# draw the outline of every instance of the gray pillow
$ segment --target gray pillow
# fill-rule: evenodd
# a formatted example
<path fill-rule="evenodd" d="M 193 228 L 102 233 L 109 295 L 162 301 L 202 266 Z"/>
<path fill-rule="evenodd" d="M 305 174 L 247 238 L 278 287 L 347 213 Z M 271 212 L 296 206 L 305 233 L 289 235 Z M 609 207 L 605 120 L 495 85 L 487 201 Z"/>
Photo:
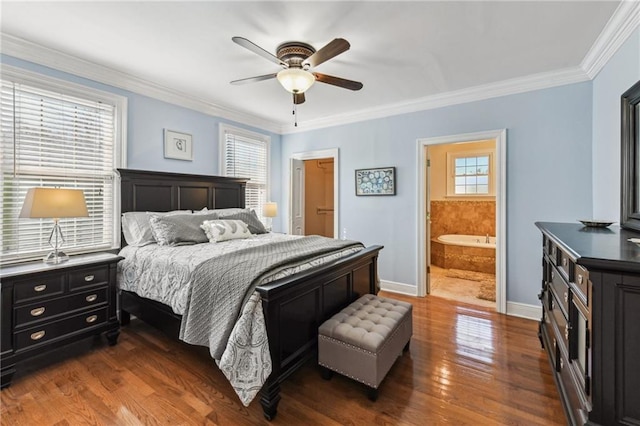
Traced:
<path fill-rule="evenodd" d="M 149 215 L 163 215 L 190 214 L 192 210 L 174 210 L 176 211 L 164 212 L 146 212 L 142 211 L 134 212 L 127 212 L 122 214 L 122 230 L 126 243 L 131 246 L 144 246 L 150 244 L 157 243 L 153 235 L 149 218 Z"/>
<path fill-rule="evenodd" d="M 200 243 L 208 242 L 209 240 L 205 233 L 200 227 L 204 221 L 218 219 L 214 213 L 209 214 L 169 215 L 168 216 L 150 215 L 151 228 L 155 239 L 160 245 L 178 245 Z"/>
<path fill-rule="evenodd" d="M 253 234 L 263 234 L 268 233 L 263 223 L 258 219 L 257 215 L 254 210 L 248 210 L 222 216 L 228 220 L 240 220 L 246 223 L 248 226 L 249 231 Z"/>

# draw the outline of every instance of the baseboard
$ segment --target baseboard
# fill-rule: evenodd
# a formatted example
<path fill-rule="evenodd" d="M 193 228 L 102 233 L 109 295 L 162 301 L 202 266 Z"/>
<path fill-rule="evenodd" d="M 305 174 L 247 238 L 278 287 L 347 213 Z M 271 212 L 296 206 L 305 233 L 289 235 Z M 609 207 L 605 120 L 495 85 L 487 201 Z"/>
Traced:
<path fill-rule="evenodd" d="M 511 302 L 507 301 L 507 309 L 506 314 L 508 315 L 539 321 L 542 315 L 542 305 L 532 305 L 515 302 Z"/>
<path fill-rule="evenodd" d="M 381 290 L 412 296 L 417 296 L 417 288 L 416 286 L 403 283 L 396 282 L 384 280 L 380 280 L 380 286 Z"/>

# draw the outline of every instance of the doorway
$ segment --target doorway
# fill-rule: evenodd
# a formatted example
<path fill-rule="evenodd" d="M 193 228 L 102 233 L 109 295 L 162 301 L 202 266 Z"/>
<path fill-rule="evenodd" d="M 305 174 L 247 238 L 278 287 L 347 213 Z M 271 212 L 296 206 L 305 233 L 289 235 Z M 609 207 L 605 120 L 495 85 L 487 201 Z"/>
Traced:
<path fill-rule="evenodd" d="M 338 149 L 328 149 L 330 150 L 313 151 L 293 154 L 290 160 L 290 186 L 289 233 L 296 235 L 321 235 L 334 238 L 339 236 L 338 211 Z"/>
<path fill-rule="evenodd" d="M 491 131 L 418 140 L 419 203 L 418 220 L 419 235 L 418 252 L 418 296 L 424 296 L 431 293 L 431 278 L 457 280 L 457 284 L 475 281 L 487 288 L 490 277 L 484 274 L 494 272 L 495 282 L 495 307 L 497 312 L 506 313 L 506 130 Z M 469 244 L 450 241 L 448 245 L 439 241 L 432 245 L 434 238 L 442 235 L 454 235 L 458 239 L 470 239 Z M 484 168 L 476 165 L 490 163 L 492 186 L 481 178 Z M 495 247 L 494 260 L 490 259 L 485 244 L 487 237 Z M 466 195 L 487 189 L 484 185 L 491 186 L 491 190 L 482 197 Z M 475 221 L 493 221 L 491 224 L 465 223 L 464 216 Z M 456 175 L 456 167 L 468 167 L 468 172 Z M 473 235 L 478 229 L 482 230 L 481 235 Z M 471 209 L 479 210 L 471 214 L 466 214 Z M 467 272 L 468 268 L 481 270 Z M 436 225 L 433 234 L 431 229 L 432 225 Z M 450 248 L 448 257 L 445 248 Z M 468 233 L 468 237 L 458 238 Z M 482 247 L 470 247 L 474 245 L 482 245 Z"/>

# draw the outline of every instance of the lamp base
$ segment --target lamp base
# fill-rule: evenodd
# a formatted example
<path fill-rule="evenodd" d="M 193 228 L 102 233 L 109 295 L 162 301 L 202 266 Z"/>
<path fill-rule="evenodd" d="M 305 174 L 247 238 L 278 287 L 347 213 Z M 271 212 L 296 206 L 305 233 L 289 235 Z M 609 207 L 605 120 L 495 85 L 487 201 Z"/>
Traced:
<path fill-rule="evenodd" d="M 60 250 L 54 250 L 49 253 L 43 258 L 44 263 L 49 264 L 57 264 L 65 262 L 69 260 L 69 256 L 67 254 Z"/>

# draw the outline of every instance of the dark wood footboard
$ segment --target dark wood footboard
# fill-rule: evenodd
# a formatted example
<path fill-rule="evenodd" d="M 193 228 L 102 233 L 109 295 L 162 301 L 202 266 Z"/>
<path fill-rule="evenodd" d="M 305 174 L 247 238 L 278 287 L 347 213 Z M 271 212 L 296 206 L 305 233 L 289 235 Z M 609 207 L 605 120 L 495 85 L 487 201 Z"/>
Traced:
<path fill-rule="evenodd" d="M 263 387 L 260 400 L 265 417 L 270 420 L 275 417 L 280 397 L 280 384 L 291 374 L 308 360 L 317 356 L 317 342 L 318 328 L 322 322 L 362 295 L 368 293 L 376 294 L 378 289 L 377 258 L 382 246 L 370 246 L 354 254 L 289 277 L 256 288 L 261 295 L 272 361 L 272 373 Z M 162 304 L 139 296 L 132 292 L 122 291 L 120 303 L 121 322 L 125 325 L 131 314 L 160 329 L 173 338 L 178 339 L 181 317 L 172 312 L 171 308 Z"/>

